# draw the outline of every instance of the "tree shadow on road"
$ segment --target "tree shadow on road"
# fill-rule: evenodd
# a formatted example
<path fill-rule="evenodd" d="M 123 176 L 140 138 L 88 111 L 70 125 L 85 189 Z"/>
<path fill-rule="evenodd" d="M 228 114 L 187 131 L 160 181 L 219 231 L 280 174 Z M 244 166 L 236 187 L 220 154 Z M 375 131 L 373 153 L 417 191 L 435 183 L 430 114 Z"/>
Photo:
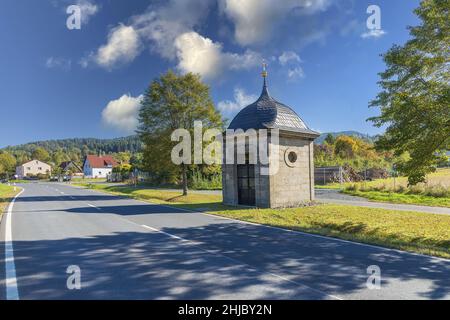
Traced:
<path fill-rule="evenodd" d="M 450 297 L 450 261 L 325 238 L 268 228 L 205 216 L 193 223 L 185 211 L 169 207 L 135 202 L 129 199 L 106 195 L 69 196 L 43 197 L 51 201 L 83 201 L 95 203 L 97 207 L 82 207 L 55 209 L 53 210 L 91 215 L 112 214 L 128 216 L 124 219 L 145 219 L 150 227 L 155 220 L 161 225 L 160 229 L 167 234 L 147 230 L 136 224 L 123 224 L 104 233 L 85 234 L 79 237 L 43 240 L 14 241 L 15 259 L 19 284 L 19 292 L 23 298 L 52 299 L 207 299 L 214 298 L 237 299 L 326 299 L 332 294 L 349 298 L 382 298 L 386 299 L 409 298 L 441 299 Z M 82 290 L 68 290 L 66 286 L 67 275 L 66 270 L 69 265 L 78 265 L 82 271 Z M 382 290 L 368 290 L 366 283 L 368 276 L 367 269 L 371 264 L 381 267 Z M 186 216 L 180 216 L 178 226 L 174 222 L 154 217 L 159 214 L 177 214 L 185 212 Z M 35 197 L 19 197 L 16 202 L 43 201 Z M 3 246 L 0 242 L 0 259 L 4 259 Z M 4 268 L 0 269 L 0 278 L 4 279 Z M 363 228 L 363 226 L 346 226 L 350 228 Z M 406 293 L 406 288 L 416 290 Z M 175 239 L 170 234 L 180 238 Z"/>
<path fill-rule="evenodd" d="M 318 237 L 313 237 L 250 225 L 224 221 L 195 227 L 161 228 L 167 234 L 146 230 L 137 225 L 130 232 L 116 231 L 105 234 L 54 240 L 14 241 L 15 259 L 21 297 L 37 299 L 209 299 L 213 298 L 240 299 L 329 299 L 331 294 L 349 298 L 392 299 L 401 297 L 435 299 L 450 298 L 450 262 L 429 257 L 401 253 Z M 78 265 L 82 271 L 82 290 L 68 290 L 66 286 L 67 277 L 66 270 L 69 265 Z M 366 286 L 368 265 L 380 265 L 382 276 L 382 290 L 368 290 Z M 410 282 L 416 283 L 408 288 L 416 290 L 415 295 L 408 295 L 405 285 Z M 168 233 L 189 241 L 174 239 Z M 432 285 L 420 287 L 426 282 Z"/>

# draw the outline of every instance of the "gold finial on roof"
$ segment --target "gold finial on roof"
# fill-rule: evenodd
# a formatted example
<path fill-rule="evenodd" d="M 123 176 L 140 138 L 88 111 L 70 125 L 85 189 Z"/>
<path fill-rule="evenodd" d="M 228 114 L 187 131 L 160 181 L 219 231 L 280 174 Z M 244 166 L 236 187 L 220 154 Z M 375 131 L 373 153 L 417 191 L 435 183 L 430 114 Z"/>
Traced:
<path fill-rule="evenodd" d="M 268 76 L 267 68 L 267 64 L 265 60 L 264 59 L 262 65 L 263 67 L 262 75 L 264 79 L 265 78 Z"/>

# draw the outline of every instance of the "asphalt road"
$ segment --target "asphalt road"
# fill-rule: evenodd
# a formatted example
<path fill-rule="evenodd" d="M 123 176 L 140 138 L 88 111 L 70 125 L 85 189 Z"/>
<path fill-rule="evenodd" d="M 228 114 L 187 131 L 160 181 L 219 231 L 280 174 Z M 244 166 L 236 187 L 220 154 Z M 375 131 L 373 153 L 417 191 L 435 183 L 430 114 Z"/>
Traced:
<path fill-rule="evenodd" d="M 24 184 L 25 191 L 17 198 L 11 215 L 4 217 L 0 231 L 0 299 L 6 299 L 6 289 L 14 290 L 13 276 L 15 271 L 19 299 L 450 299 L 450 261 L 332 239 L 238 222 L 201 213 L 188 212 L 163 206 L 150 204 L 59 184 Z M 67 267 L 77 265 L 81 271 L 81 290 L 67 289 Z M 377 264 L 381 271 L 381 288 L 370 290 L 367 286 L 367 267 Z M 8 218 L 11 223 L 10 235 L 13 241 L 13 260 L 9 251 L 5 260 L 5 237 L 8 232 Z M 6 271 L 8 275 L 8 286 L 6 286 Z"/>

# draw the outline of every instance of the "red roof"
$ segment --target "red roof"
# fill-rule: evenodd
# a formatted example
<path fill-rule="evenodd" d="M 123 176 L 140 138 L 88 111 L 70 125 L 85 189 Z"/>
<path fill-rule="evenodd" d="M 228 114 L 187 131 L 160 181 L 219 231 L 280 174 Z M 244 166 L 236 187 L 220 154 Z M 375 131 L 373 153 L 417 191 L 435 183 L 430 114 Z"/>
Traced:
<path fill-rule="evenodd" d="M 100 156 L 102 157 L 91 155 L 86 156 L 86 161 L 88 161 L 91 168 L 99 168 L 114 167 L 118 165 L 118 163 L 114 160 L 112 156 Z"/>

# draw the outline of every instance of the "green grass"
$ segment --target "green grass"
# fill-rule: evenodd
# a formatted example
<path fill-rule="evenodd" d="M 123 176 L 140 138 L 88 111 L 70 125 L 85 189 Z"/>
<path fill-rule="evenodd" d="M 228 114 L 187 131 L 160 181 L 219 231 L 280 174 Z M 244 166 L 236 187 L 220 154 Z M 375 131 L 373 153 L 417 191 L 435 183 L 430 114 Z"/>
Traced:
<path fill-rule="evenodd" d="M 40 181 L 49 181 L 48 179 L 46 180 L 23 180 L 19 179 L 17 180 L 12 180 L 8 181 L 12 184 L 13 183 L 19 184 L 18 183 L 24 184 L 25 183 L 30 183 Z"/>
<path fill-rule="evenodd" d="M 290 209 L 248 209 L 226 206 L 221 203 L 222 197 L 218 195 L 192 193 L 185 197 L 180 192 L 119 186 L 97 185 L 89 185 L 94 189 L 118 195 L 131 197 L 136 199 L 188 209 L 205 211 L 212 214 L 245 221 L 316 234 L 371 244 L 446 258 L 450 258 L 450 216 L 415 212 L 410 212 L 330 204 Z"/>
<path fill-rule="evenodd" d="M 405 204 L 409 204 L 444 207 L 450 207 L 450 169 L 439 169 L 435 172 L 428 175 L 426 183 L 422 183 L 412 187 L 408 187 L 407 177 L 390 178 L 354 183 L 332 183 L 321 186 L 314 186 L 319 189 L 331 189 L 340 190 L 344 193 L 366 198 L 372 201 Z"/>
<path fill-rule="evenodd" d="M 395 203 L 402 204 L 409 204 L 429 206 L 442 207 L 450 207 L 450 197 L 436 197 L 417 194 L 407 194 L 394 192 L 378 191 L 361 191 L 343 190 L 342 192 L 346 194 L 362 197 L 366 198 L 372 201 L 381 202 Z"/>
<path fill-rule="evenodd" d="M 149 189 L 145 187 L 121 186 L 122 185 L 114 186 L 106 184 L 87 184 L 73 183 L 72 185 L 103 191 L 117 195 L 124 195 L 136 199 L 150 201 L 153 203 L 164 204 L 168 204 L 189 209 L 193 209 L 197 210 L 206 208 L 210 209 L 227 208 L 221 204 L 222 200 L 222 196 L 220 195 L 195 193 L 190 193 L 186 196 L 182 196 L 182 193 L 177 191 L 172 191 L 160 189 Z"/>
<path fill-rule="evenodd" d="M 308 207 L 289 209 L 235 209 L 211 213 L 231 218 L 304 232 L 323 235 L 359 242 L 378 245 L 402 250 L 443 257 L 450 258 L 450 216 L 412 212 L 399 211 L 328 204 Z"/>
<path fill-rule="evenodd" d="M 317 185 L 316 183 L 315 188 L 318 189 L 331 189 L 338 190 L 342 189 L 345 185 L 344 184 L 342 185 L 338 183 L 329 183 L 331 184 L 321 185 Z"/>
<path fill-rule="evenodd" d="M 107 182 L 106 178 L 96 178 L 98 179 L 90 178 L 73 178 L 72 181 L 74 183 L 82 183 L 80 184 L 87 183 L 102 183 Z"/>
<path fill-rule="evenodd" d="M 383 187 L 389 189 L 398 188 L 400 187 L 407 188 L 407 184 L 408 182 L 406 177 L 398 177 L 396 178 L 377 179 L 372 181 L 361 182 L 360 184 L 363 184 L 367 187 L 374 187 L 372 188 Z M 441 169 L 437 169 L 437 171 L 426 176 L 427 180 L 426 186 L 442 186 L 450 188 L 450 168 L 445 168 Z M 342 185 L 338 183 L 331 183 L 324 185 L 316 185 L 315 188 L 339 189 L 348 187 L 355 183 L 350 182 L 348 183 L 343 183 Z"/>
<path fill-rule="evenodd" d="M 19 191 L 19 188 L 16 188 L 16 191 L 14 191 L 14 186 L 9 186 L 4 184 L 0 184 L 0 217 L 1 217 L 12 197 L 16 195 Z"/>

